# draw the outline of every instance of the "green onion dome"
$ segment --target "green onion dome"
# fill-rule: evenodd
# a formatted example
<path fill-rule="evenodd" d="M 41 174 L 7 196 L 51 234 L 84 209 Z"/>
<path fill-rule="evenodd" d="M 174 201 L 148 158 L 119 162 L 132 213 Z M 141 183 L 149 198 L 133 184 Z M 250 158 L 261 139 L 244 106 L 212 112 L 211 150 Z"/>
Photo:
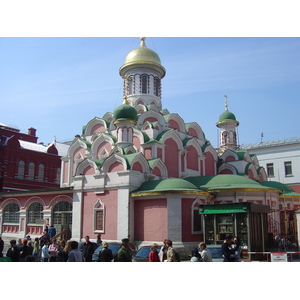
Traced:
<path fill-rule="evenodd" d="M 215 125 L 218 125 L 224 123 L 235 122 L 238 126 L 239 124 L 239 123 L 236 119 L 235 115 L 229 111 L 227 110 L 226 110 L 220 115 L 218 123 Z"/>
<path fill-rule="evenodd" d="M 136 109 L 128 104 L 122 104 L 114 110 L 114 116 L 116 121 L 125 120 L 134 121 L 134 123 L 137 119 L 137 113 Z"/>

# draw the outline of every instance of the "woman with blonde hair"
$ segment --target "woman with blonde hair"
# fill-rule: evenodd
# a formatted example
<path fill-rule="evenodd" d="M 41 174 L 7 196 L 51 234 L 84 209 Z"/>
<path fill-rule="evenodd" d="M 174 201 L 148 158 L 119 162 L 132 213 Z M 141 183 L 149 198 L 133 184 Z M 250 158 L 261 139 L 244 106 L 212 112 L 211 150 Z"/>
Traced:
<path fill-rule="evenodd" d="M 66 244 L 62 252 L 63 261 L 66 262 L 67 262 L 69 254 L 72 249 L 71 248 L 71 240 L 68 240 L 66 243 Z"/>
<path fill-rule="evenodd" d="M 154 243 L 155 244 L 152 244 L 150 253 L 149 254 L 149 262 L 161 262 L 158 255 L 158 244 Z"/>
<path fill-rule="evenodd" d="M 111 262 L 113 259 L 114 258 L 111 249 L 107 248 L 109 247 L 109 244 L 107 242 L 103 242 L 102 245 L 103 248 L 100 250 L 99 255 L 98 262 Z"/>

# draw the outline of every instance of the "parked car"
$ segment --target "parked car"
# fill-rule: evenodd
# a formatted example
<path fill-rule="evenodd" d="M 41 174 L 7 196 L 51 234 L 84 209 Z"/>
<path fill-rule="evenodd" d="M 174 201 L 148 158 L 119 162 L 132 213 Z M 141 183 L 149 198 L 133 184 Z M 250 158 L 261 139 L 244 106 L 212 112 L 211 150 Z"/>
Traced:
<path fill-rule="evenodd" d="M 151 250 L 151 246 L 142 246 L 133 257 L 132 261 L 135 262 L 148 262 L 149 260 L 149 254 Z M 161 247 L 159 247 L 158 250 L 159 251 Z"/>
<path fill-rule="evenodd" d="M 215 262 L 223 262 L 222 252 L 221 247 L 220 245 L 213 246 L 207 245 L 207 249 L 211 252 L 212 256 L 212 261 Z M 199 252 L 201 253 L 201 251 L 199 248 Z"/>
<path fill-rule="evenodd" d="M 113 243 L 107 243 L 109 244 L 108 248 L 112 250 L 113 257 L 114 256 L 115 256 L 120 248 L 122 247 L 122 243 L 115 243 L 111 242 Z M 101 244 L 94 252 L 93 256 L 92 257 L 92 261 L 96 262 L 98 261 L 98 257 L 99 253 L 103 248 L 103 247 Z M 129 247 L 133 256 L 134 255 L 136 254 L 136 247 L 133 243 L 129 243 Z"/>

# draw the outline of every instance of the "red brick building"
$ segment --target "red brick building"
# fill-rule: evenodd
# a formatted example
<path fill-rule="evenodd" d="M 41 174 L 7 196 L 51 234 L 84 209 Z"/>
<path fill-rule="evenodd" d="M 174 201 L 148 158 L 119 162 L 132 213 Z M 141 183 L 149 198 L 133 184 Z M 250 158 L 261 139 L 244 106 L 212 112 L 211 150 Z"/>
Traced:
<path fill-rule="evenodd" d="M 54 142 L 47 146 L 37 143 L 38 139 L 36 135 L 36 129 L 30 127 L 27 134 L 19 132 L 21 130 L 0 123 L 0 192 L 13 191 L 35 190 L 49 188 L 58 188 L 60 184 L 60 172 L 61 162 L 59 154 Z"/>

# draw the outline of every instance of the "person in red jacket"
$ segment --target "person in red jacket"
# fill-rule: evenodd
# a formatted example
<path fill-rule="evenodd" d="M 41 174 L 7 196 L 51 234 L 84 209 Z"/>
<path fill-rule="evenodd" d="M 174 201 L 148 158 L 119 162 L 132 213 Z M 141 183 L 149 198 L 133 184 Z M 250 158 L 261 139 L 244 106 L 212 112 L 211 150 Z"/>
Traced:
<path fill-rule="evenodd" d="M 155 242 L 151 247 L 151 250 L 149 254 L 149 262 L 160 262 L 160 260 L 158 254 L 158 246 Z"/>

